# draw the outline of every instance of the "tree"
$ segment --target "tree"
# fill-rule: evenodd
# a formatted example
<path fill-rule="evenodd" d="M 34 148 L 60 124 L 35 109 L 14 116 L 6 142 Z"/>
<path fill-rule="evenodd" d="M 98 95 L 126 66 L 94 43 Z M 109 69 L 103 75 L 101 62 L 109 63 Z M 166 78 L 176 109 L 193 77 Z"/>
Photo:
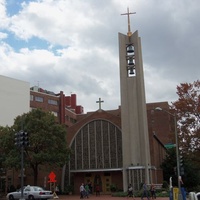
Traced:
<path fill-rule="evenodd" d="M 200 81 L 198 80 L 191 83 L 183 83 L 179 85 L 181 86 L 177 86 L 177 93 L 179 97 L 177 101 L 173 102 L 172 103 L 172 109 L 174 109 L 176 113 L 178 124 L 177 122 L 179 133 L 179 143 L 180 149 L 183 154 L 189 154 L 190 158 L 192 158 L 199 166 L 200 164 Z"/>
<path fill-rule="evenodd" d="M 170 148 L 172 149 L 168 149 L 167 152 L 166 156 L 162 164 L 161 163 L 161 167 L 163 170 L 163 175 L 164 181 L 165 181 L 169 182 L 169 178 L 172 177 L 173 183 L 174 181 L 175 185 L 177 185 L 177 181 L 176 166 L 177 166 L 176 159 L 176 153 L 175 148 Z"/>
<path fill-rule="evenodd" d="M 198 169 L 199 167 L 194 165 L 193 161 L 188 157 L 184 157 L 183 160 L 184 160 L 184 164 L 183 166 L 184 170 L 184 174 L 180 174 L 182 175 L 182 179 L 184 183 L 184 187 L 188 189 L 190 192 L 190 190 L 194 190 L 195 186 L 198 186 L 196 185 L 200 184 L 200 172 L 199 174 Z M 167 154 L 161 166 L 161 167 L 163 170 L 164 181 L 169 182 L 169 178 L 172 177 L 173 186 L 177 186 L 178 184 L 177 170 L 176 149 L 174 148 L 172 148 L 167 150 Z"/>
<path fill-rule="evenodd" d="M 180 155 L 182 155 L 184 159 L 184 172 L 183 176 L 184 180 L 184 185 L 190 188 L 200 184 L 199 178 L 200 176 L 200 172 L 199 168 L 200 164 L 200 81 L 198 80 L 191 83 L 181 83 L 177 88 L 178 100 L 172 103 L 171 108 L 177 119 L 177 129 L 178 133 L 179 151 Z M 172 169 L 169 166 L 169 160 L 165 160 L 162 166 L 165 175 Z M 170 158 L 173 155 L 169 155 Z"/>
<path fill-rule="evenodd" d="M 6 168 L 4 167 L 8 166 L 8 162 L 9 163 L 9 167 L 14 168 L 19 168 L 20 166 L 20 162 L 18 154 L 19 154 L 17 150 L 16 152 L 16 148 L 10 148 L 13 147 L 14 143 L 12 131 L 12 128 L 11 128 L 7 126 L 5 127 L 0 127 L 0 156 L 1 154 L 0 160 L 0 164 L 2 168 Z M 11 155 L 12 155 L 12 157 L 8 156 Z"/>
<path fill-rule="evenodd" d="M 67 148 L 66 137 L 66 131 L 65 127 L 57 123 L 54 115 L 49 112 L 45 112 L 40 109 L 35 109 L 28 113 L 23 115 L 16 118 L 11 130 L 12 140 L 14 144 L 14 134 L 18 131 L 23 130 L 28 133 L 29 141 L 30 145 L 24 148 L 24 161 L 25 165 L 30 167 L 33 171 L 34 177 L 34 184 L 37 185 L 38 170 L 39 166 L 46 165 L 52 165 L 56 167 L 62 167 L 68 159 L 69 151 Z M 20 164 L 19 159 L 16 158 L 16 152 L 19 154 L 20 152 L 18 147 L 15 147 L 13 152 L 8 153 L 5 163 L 6 166 L 13 167 L 13 163 L 17 164 Z"/>

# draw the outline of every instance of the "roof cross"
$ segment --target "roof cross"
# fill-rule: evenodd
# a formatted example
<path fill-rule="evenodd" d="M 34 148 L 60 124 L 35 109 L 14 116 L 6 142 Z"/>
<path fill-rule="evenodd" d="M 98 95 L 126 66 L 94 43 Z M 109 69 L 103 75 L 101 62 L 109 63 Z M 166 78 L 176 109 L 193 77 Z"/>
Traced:
<path fill-rule="evenodd" d="M 105 102 L 103 100 L 102 101 L 100 97 L 98 102 L 97 100 L 96 103 L 99 103 L 99 110 L 101 110 L 101 103 Z"/>
<path fill-rule="evenodd" d="M 127 8 L 127 13 L 120 14 L 123 15 L 127 15 L 128 17 L 128 30 L 127 35 L 129 36 L 133 35 L 132 34 L 130 26 L 130 15 L 132 14 L 136 14 L 136 12 L 129 12 L 129 8 Z"/>

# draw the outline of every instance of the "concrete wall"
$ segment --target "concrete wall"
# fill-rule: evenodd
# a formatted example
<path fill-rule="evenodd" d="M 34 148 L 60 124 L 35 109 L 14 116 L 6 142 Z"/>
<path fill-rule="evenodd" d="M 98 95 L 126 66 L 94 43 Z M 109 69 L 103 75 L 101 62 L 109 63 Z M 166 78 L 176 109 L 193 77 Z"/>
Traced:
<path fill-rule="evenodd" d="M 29 112 L 30 108 L 30 84 L 27 82 L 7 77 L 0 75 L 0 126 L 4 126 L 8 125 L 9 126 L 13 125 L 14 121 L 15 118 L 19 115 Z"/>
<path fill-rule="evenodd" d="M 149 182 L 148 166 L 151 166 L 150 159 L 150 153 L 148 133 L 147 117 L 145 92 L 144 81 L 143 66 L 141 45 L 141 41 L 136 30 L 130 37 L 126 35 L 119 33 L 119 53 L 120 75 L 120 81 L 121 103 L 121 117 L 122 125 L 123 165 L 123 177 L 124 191 L 126 191 L 128 187 L 127 172 L 127 168 L 131 166 L 138 166 L 145 167 L 145 173 L 143 182 L 145 181 Z M 135 76 L 129 76 L 128 71 L 129 63 L 131 56 L 135 63 Z M 127 50 L 127 45 L 131 45 L 134 49 L 134 55 L 129 54 Z"/>

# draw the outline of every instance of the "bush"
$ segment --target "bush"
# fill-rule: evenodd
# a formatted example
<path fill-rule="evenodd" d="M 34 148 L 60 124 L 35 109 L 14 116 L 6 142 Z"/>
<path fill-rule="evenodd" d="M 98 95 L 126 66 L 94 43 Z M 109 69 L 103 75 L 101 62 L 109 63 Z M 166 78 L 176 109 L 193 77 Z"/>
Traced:
<path fill-rule="evenodd" d="M 169 197 L 169 190 L 167 189 L 168 190 L 164 189 L 158 189 L 160 190 L 156 190 L 156 196 L 159 197 Z M 127 196 L 127 192 L 116 192 L 111 194 L 113 195 L 111 196 L 116 197 L 125 197 Z M 139 191 L 135 191 L 134 194 L 135 197 L 140 197 L 142 196 L 142 192 L 144 191 L 140 190 L 137 190 Z M 150 193 L 149 191 L 149 195 L 150 197 Z"/>
<path fill-rule="evenodd" d="M 110 187 L 110 191 L 112 192 L 116 192 L 117 190 L 117 186 L 115 184 L 111 184 Z"/>
<path fill-rule="evenodd" d="M 187 192 L 199 192 L 200 190 L 200 185 L 198 185 L 195 187 L 189 188 L 191 189 Z"/>
<path fill-rule="evenodd" d="M 164 181 L 162 187 L 166 189 L 170 187 L 169 186 L 167 182 L 168 181 Z"/>
<path fill-rule="evenodd" d="M 127 196 L 127 192 L 114 192 L 116 193 L 112 193 L 112 197 L 126 197 Z"/>
<path fill-rule="evenodd" d="M 61 193 L 64 194 L 68 194 L 73 193 L 74 189 L 73 185 L 66 185 L 63 192 Z"/>

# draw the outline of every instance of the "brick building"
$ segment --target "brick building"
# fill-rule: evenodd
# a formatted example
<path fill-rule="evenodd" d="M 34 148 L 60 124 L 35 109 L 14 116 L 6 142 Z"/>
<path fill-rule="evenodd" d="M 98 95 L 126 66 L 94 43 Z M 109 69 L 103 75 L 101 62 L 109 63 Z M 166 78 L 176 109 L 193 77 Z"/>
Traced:
<path fill-rule="evenodd" d="M 120 107 L 116 110 L 108 110 L 110 111 L 99 110 L 82 115 L 75 124 L 68 128 L 67 140 L 68 144 L 74 153 L 71 156 L 71 160 L 65 167 L 65 172 L 63 175 L 64 179 L 63 185 L 73 184 L 75 193 L 79 193 L 79 186 L 83 181 L 84 183 L 91 182 L 94 189 L 96 185 L 100 185 L 101 191 L 104 193 L 110 193 L 110 185 L 112 184 L 117 185 L 118 189 L 123 190 L 122 163 L 122 143 L 121 120 L 121 109 Z M 173 142 L 170 135 L 171 129 L 169 116 L 162 112 L 154 111 L 155 107 L 161 107 L 162 109 L 169 110 L 168 102 L 159 102 L 157 103 L 151 103 L 147 104 L 148 126 L 150 150 L 151 166 L 149 166 L 149 171 L 150 181 L 156 184 L 162 184 L 163 176 L 162 170 L 160 166 L 166 154 L 166 150 L 164 145 Z M 136 190 L 141 186 L 130 179 L 129 182 L 131 182 Z M 140 175 L 143 168 L 139 167 L 137 170 L 138 175 L 142 183 L 142 178 Z M 138 166 L 130 163 L 129 168 L 137 168 Z"/>
<path fill-rule="evenodd" d="M 71 96 L 65 96 L 65 95 L 62 90 L 61 92 L 57 94 L 53 92 L 45 90 L 36 86 L 30 88 L 30 108 L 32 109 L 37 108 L 41 108 L 46 111 L 50 111 L 58 118 L 58 122 L 61 124 L 65 124 L 67 127 L 73 125 L 76 121 L 77 116 L 81 114 L 83 114 L 84 111 L 82 106 L 78 105 L 77 104 L 76 94 L 71 94 Z"/>
<path fill-rule="evenodd" d="M 57 180 L 57 184 L 61 186 L 62 191 L 66 190 L 66 185 L 73 185 L 75 194 L 79 192 L 79 185 L 83 182 L 91 182 L 94 189 L 97 184 L 101 186 L 101 191 L 104 193 L 110 193 L 110 185 L 115 184 L 119 189 L 123 189 L 122 180 L 122 142 L 121 119 L 121 107 L 115 110 L 111 110 L 105 111 L 101 109 L 93 112 L 83 113 L 83 107 L 76 104 L 76 94 L 71 94 L 71 96 L 66 96 L 62 91 L 58 94 L 36 87 L 32 87 L 30 90 L 30 109 L 41 108 L 46 111 L 50 111 L 57 117 L 59 124 L 66 124 L 67 136 L 67 145 L 72 149 L 72 153 L 70 163 L 66 164 L 62 169 L 53 169 L 46 167 L 40 170 L 38 178 L 38 184 L 49 189 L 48 180 L 48 176 L 51 171 L 55 171 Z M 169 106 L 167 102 L 160 102 L 156 103 L 148 103 L 146 107 L 147 111 L 149 139 L 151 164 L 149 172 L 151 182 L 158 184 L 162 184 L 163 176 L 160 166 L 166 153 L 165 144 L 174 142 L 173 138 L 170 117 L 163 112 L 160 112 L 153 110 L 157 107 L 161 107 L 162 109 L 169 110 Z M 12 184 L 16 186 L 20 184 L 20 172 L 13 173 L 13 171 L 8 171 L 7 178 L 8 186 Z M 33 178 L 28 169 L 25 169 L 25 184 L 32 184 Z M 134 168 L 138 166 L 130 163 L 130 168 Z M 139 185 L 133 183 L 135 189 L 138 189 Z M 139 167 L 138 172 L 138 176 L 140 176 L 140 169 Z M 133 180 L 129 180 L 131 183 Z"/>

